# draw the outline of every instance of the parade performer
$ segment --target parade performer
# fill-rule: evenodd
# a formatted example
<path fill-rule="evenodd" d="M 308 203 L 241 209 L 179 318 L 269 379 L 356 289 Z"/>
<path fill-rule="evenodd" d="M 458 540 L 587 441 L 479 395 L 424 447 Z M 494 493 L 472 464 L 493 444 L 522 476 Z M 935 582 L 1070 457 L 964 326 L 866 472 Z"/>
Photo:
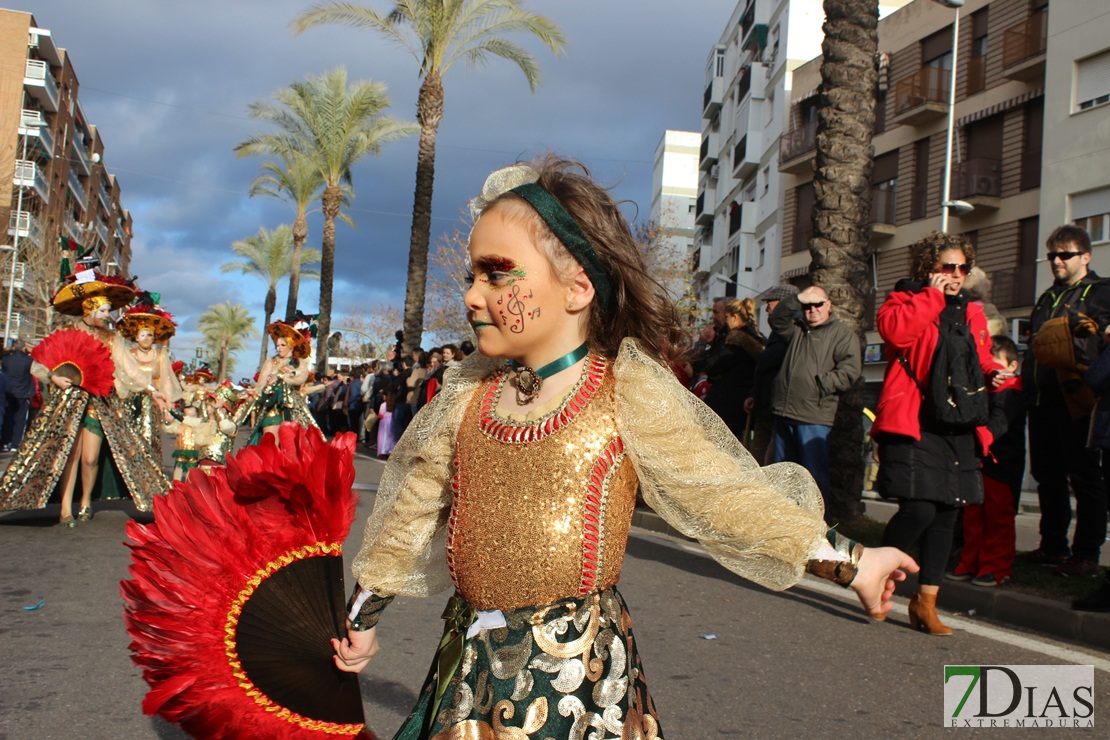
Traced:
<path fill-rule="evenodd" d="M 259 443 L 263 434 L 270 434 L 277 440 L 277 431 L 282 421 L 292 421 L 304 427 L 318 427 L 300 390 L 308 378 L 310 369 L 307 360 L 311 352 L 311 341 L 299 322 L 292 324 L 279 320 L 267 326 L 267 332 L 275 344 L 276 356 L 267 358 L 260 369 L 256 384 L 248 393 L 254 402 L 240 409 L 236 421 L 240 421 L 251 411 L 257 414 L 257 422 L 247 444 L 251 445 Z"/>
<path fill-rule="evenodd" d="M 469 258 L 474 280 L 464 300 L 481 351 L 446 373 L 443 390 L 415 417 L 387 464 L 354 571 L 360 586 L 351 598 L 348 637 L 333 642 L 339 668 L 359 672 L 377 651 L 375 623 L 394 596 L 426 596 L 455 585 L 446 613 L 447 629 L 416 707 L 397 738 L 458 737 L 661 737 L 623 600 L 617 589 L 638 487 L 649 505 L 681 533 L 699 539 L 710 554 L 729 569 L 774 590 L 796 584 L 807 570 L 852 587 L 869 613 L 880 619 L 888 612 L 895 582 L 917 566 L 894 548 L 864 549 L 825 527 L 821 494 L 804 468 L 787 463 L 761 468 L 714 413 L 679 384 L 662 359 L 683 342 L 676 313 L 663 288 L 650 277 L 617 203 L 578 164 L 549 157 L 535 166 L 518 165 L 492 174 L 474 207 L 478 217 L 470 235 Z"/>
<path fill-rule="evenodd" d="M 188 471 L 199 466 L 199 454 L 197 438 L 204 421 L 200 416 L 196 407 L 191 403 L 186 403 L 179 409 L 167 411 L 165 421 L 164 430 L 168 433 L 175 435 L 175 448 L 172 454 L 174 465 L 172 477 L 173 481 L 184 481 L 187 477 Z"/>
<path fill-rule="evenodd" d="M 211 427 L 210 431 L 201 441 L 198 450 L 200 464 L 204 466 L 224 465 L 228 454 L 232 451 L 238 426 L 234 420 L 236 408 L 241 401 L 234 388 L 226 380 L 213 391 L 206 393 L 205 402 L 205 416 Z"/>
<path fill-rule="evenodd" d="M 147 388 L 129 398 L 133 421 L 140 434 L 150 445 L 156 460 L 162 460 L 162 416 L 166 407 L 177 402 L 182 396 L 182 391 L 168 353 L 162 346 L 175 334 L 176 327 L 171 315 L 158 306 L 159 295 L 145 292 L 140 295 L 135 304 L 126 310 L 117 323 L 117 329 L 123 337 L 135 344 L 129 349 L 148 381 Z"/>
<path fill-rule="evenodd" d="M 50 366 L 37 362 L 31 370 L 45 383 L 49 381 L 52 392 L 0 482 L 0 510 L 44 508 L 60 480 L 61 492 L 61 523 L 68 528 L 92 518 L 91 502 L 94 488 L 99 484 L 101 498 L 113 498 L 122 485 L 140 511 L 150 511 L 153 495 L 166 493 L 169 484 L 150 448 L 131 426 L 125 399 L 149 387 L 148 379 L 125 345 L 122 337 L 111 328 L 110 312 L 130 303 L 136 295 L 133 287 L 124 281 L 87 270 L 77 274 L 52 299 L 57 312 L 81 317 L 72 328 L 92 337 L 109 352 L 113 368 L 113 390 L 105 396 L 92 395 L 68 369 L 66 365 L 80 366 L 85 359 L 79 355 Z M 81 483 L 80 508 L 75 518 L 72 503 L 79 476 Z"/>

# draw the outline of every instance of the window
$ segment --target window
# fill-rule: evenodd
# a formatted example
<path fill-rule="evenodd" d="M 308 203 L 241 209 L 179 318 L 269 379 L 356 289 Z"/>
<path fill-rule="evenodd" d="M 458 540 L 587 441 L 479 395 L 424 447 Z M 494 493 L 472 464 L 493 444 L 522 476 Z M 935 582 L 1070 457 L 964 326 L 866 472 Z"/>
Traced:
<path fill-rule="evenodd" d="M 757 245 L 758 243 L 758 257 L 757 268 L 762 268 L 765 263 L 766 246 L 765 239 L 759 239 Z"/>
<path fill-rule="evenodd" d="M 769 166 L 763 168 L 761 174 L 763 186 L 762 189 L 762 194 L 767 194 L 769 190 L 770 181 L 771 175 Z"/>
<path fill-rule="evenodd" d="M 765 101 L 765 116 L 764 125 L 766 126 L 773 122 L 774 118 L 775 98 L 773 92 L 768 92 Z"/>
<path fill-rule="evenodd" d="M 887 92 L 884 88 L 876 91 L 875 118 L 873 133 L 877 135 L 885 131 L 886 125 L 886 112 Z"/>
<path fill-rule="evenodd" d="M 986 58 L 988 46 L 988 6 L 971 15 L 972 27 L 972 41 L 970 57 L 967 72 L 967 94 L 972 94 L 984 90 L 986 82 Z"/>
<path fill-rule="evenodd" d="M 917 140 L 914 145 L 914 183 L 911 193 L 911 219 L 915 220 L 926 217 L 928 210 L 928 178 L 929 138 Z"/>
<path fill-rule="evenodd" d="M 951 185 L 953 190 L 952 196 L 958 199 L 979 196 L 998 198 L 1002 195 L 1002 181 L 1001 174 L 1002 164 L 1003 114 L 998 114 L 972 122 L 966 126 L 967 159 L 956 167 L 956 179 Z"/>
<path fill-rule="evenodd" d="M 691 204 L 689 205 L 688 206 L 688 213 L 690 214 L 694 214 L 696 208 L 695 204 Z"/>
<path fill-rule="evenodd" d="M 1106 51 L 1077 63 L 1076 102 L 1076 110 L 1083 110 L 1110 103 L 1110 51 Z"/>
<path fill-rule="evenodd" d="M 1041 183 L 1042 149 L 1044 109 L 1044 98 L 1040 97 L 1025 106 L 1024 113 L 1020 187 L 1022 191 L 1039 187 Z"/>
<path fill-rule="evenodd" d="M 1104 242 L 1110 240 L 1110 187 L 1071 196 L 1071 207 L 1073 223 L 1085 229 L 1092 242 Z"/>
<path fill-rule="evenodd" d="M 873 223 L 890 224 L 896 224 L 898 165 L 898 150 L 887 153 L 876 157 L 873 164 L 871 180 L 872 190 L 871 219 Z"/>
<path fill-rule="evenodd" d="M 807 182 L 795 188 L 796 204 L 796 213 L 794 227 L 793 252 L 800 252 L 809 250 L 809 242 L 812 237 L 813 228 L 812 223 L 812 214 L 815 204 L 815 190 L 812 182 Z"/>

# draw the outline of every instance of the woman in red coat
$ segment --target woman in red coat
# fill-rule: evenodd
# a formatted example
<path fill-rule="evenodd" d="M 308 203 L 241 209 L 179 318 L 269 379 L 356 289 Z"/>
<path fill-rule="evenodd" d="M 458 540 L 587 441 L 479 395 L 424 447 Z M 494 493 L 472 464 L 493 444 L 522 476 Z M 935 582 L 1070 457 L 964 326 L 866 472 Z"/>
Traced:
<path fill-rule="evenodd" d="M 975 346 L 966 348 L 977 355 L 985 376 L 994 370 L 990 337 L 981 305 L 971 302 L 962 285 L 975 260 L 975 248 L 962 236 L 934 233 L 911 247 L 911 279 L 900 281 L 878 312 L 878 330 L 885 343 L 887 366 L 872 436 L 877 441 L 880 467 L 875 487 L 884 498 L 898 499 L 899 509 L 884 531 L 883 544 L 906 548 L 918 541 L 921 545 L 919 589 L 908 607 L 912 627 L 934 635 L 951 635 L 953 631 L 938 620 L 935 609 L 936 598 L 951 548 L 954 527 L 960 507 L 982 502 L 982 483 L 973 428 L 955 429 L 937 423 L 930 404 L 923 404 L 941 324 L 967 327 L 968 331 L 958 333 Z"/>

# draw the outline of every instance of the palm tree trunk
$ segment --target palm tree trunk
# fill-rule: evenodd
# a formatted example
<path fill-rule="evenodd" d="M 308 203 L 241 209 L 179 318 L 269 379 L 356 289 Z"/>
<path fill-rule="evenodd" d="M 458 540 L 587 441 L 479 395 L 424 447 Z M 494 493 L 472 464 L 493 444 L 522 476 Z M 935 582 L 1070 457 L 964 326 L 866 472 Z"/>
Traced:
<path fill-rule="evenodd" d="M 229 340 L 225 337 L 221 342 L 220 347 L 220 351 L 218 363 L 216 382 L 218 384 L 224 380 L 229 350 Z"/>
<path fill-rule="evenodd" d="M 317 357 L 316 374 L 319 379 L 326 375 L 327 363 L 327 339 L 330 332 L 330 324 L 334 275 L 335 243 L 335 221 L 342 203 L 342 192 L 338 185 L 329 184 L 325 189 L 322 199 L 322 208 L 324 216 L 321 256 L 319 312 L 317 323 Z"/>
<path fill-rule="evenodd" d="M 285 317 L 286 322 L 292 322 L 297 307 L 300 277 L 300 271 L 303 248 L 308 233 L 307 218 L 303 212 L 299 212 L 293 224 L 292 230 L 293 240 L 293 251 L 291 269 L 289 279 L 289 289 Z"/>
<path fill-rule="evenodd" d="M 814 283 L 823 287 L 838 308 L 837 317 L 855 329 L 864 348 L 864 312 L 871 285 L 869 268 L 872 142 L 877 74 L 877 0 L 824 0 L 825 14 L 821 98 L 818 110 L 815 179 L 816 206 L 813 213 L 812 274 Z M 862 513 L 861 499 L 863 474 L 862 441 L 862 378 L 841 398 L 830 440 L 831 491 L 826 514 L 827 521 L 846 521 Z"/>
<path fill-rule="evenodd" d="M 420 346 L 422 337 L 434 184 L 435 152 L 438 127 L 442 119 L 444 104 L 444 92 L 441 79 L 437 73 L 429 72 L 421 86 L 418 99 L 417 119 L 421 129 L 419 144 L 407 280 L 403 325 L 404 333 L 403 352 L 407 355 Z"/>
<path fill-rule="evenodd" d="M 269 339 L 266 329 L 271 324 L 271 318 L 276 308 L 276 287 L 271 285 L 268 290 L 265 302 L 265 316 L 262 334 L 261 352 L 259 364 L 259 370 L 266 359 Z"/>

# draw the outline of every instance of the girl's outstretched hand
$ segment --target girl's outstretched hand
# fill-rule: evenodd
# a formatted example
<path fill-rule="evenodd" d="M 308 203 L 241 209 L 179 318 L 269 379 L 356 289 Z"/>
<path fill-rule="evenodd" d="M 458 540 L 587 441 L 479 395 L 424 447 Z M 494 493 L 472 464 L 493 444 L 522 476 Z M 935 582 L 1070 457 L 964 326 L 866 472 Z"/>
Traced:
<path fill-rule="evenodd" d="M 890 547 L 865 548 L 858 564 L 858 572 L 851 585 L 866 611 L 876 620 L 883 620 L 893 608 L 892 597 L 894 593 L 896 582 L 905 580 L 908 573 L 917 573 L 920 567 L 912 558 L 900 550 Z"/>
<path fill-rule="evenodd" d="M 347 672 L 358 673 L 368 665 L 370 661 L 379 651 L 379 644 L 376 637 L 376 627 L 362 631 L 348 630 L 348 636 L 340 640 L 334 638 L 330 640 L 332 646 L 336 653 L 334 660 L 337 667 L 341 670 Z"/>

